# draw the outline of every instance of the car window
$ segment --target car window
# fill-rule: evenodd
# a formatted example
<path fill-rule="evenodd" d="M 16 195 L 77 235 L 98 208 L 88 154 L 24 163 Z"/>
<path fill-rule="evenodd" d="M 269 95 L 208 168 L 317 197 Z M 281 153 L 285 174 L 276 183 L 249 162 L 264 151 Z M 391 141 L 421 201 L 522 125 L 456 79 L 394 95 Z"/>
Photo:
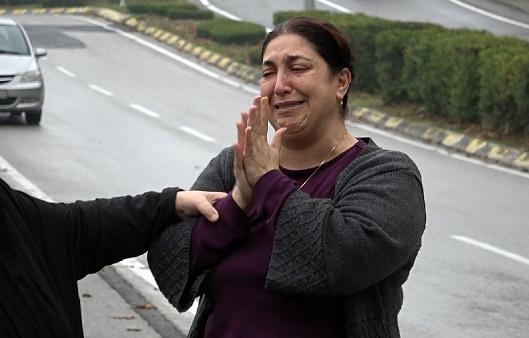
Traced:
<path fill-rule="evenodd" d="M 27 44 L 26 40 L 21 30 L 17 26 L 5 25 L 0 25 L 0 54 L 12 54 L 29 55 L 29 48 Z"/>

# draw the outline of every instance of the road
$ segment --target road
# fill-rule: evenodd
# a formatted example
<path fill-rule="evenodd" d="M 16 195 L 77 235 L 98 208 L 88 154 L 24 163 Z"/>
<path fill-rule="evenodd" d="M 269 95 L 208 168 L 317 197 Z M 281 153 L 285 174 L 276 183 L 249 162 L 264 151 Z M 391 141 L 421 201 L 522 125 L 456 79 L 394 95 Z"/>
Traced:
<path fill-rule="evenodd" d="M 327 10 L 345 13 L 363 13 L 367 15 L 385 18 L 393 20 L 427 22 L 433 22 L 449 28 L 465 28 L 487 30 L 495 34 L 514 36 L 524 39 L 529 40 L 529 15 L 520 11 L 494 1 L 472 0 L 461 1 L 457 0 L 400 0 L 396 1 L 378 0 L 315 0 L 315 7 L 319 10 Z M 221 10 L 229 13 L 235 17 L 260 24 L 266 27 L 273 27 L 273 13 L 282 10 L 302 10 L 304 6 L 304 0 L 248 1 L 232 0 L 191 0 L 195 3 L 201 5 L 208 4 Z"/>
<path fill-rule="evenodd" d="M 256 89 L 239 83 L 212 69 L 188 66 L 190 60 L 135 33 L 124 33 L 111 28 L 105 29 L 82 17 L 50 16 L 25 16 L 18 18 L 25 24 L 35 45 L 47 48 L 50 55 L 41 63 L 46 81 L 47 98 L 41 127 L 34 128 L 23 125 L 21 120 L 0 119 L 0 156 L 25 177 L 54 200 L 64 201 L 142 192 L 177 185 L 187 188 L 214 153 L 233 142 L 238 113 L 247 107 Z M 423 247 L 409 280 L 405 285 L 405 303 L 400 318 L 403 337 L 525 337 L 529 328 L 529 249 L 527 245 L 529 218 L 529 175 L 490 166 L 358 124 L 349 126 L 354 136 L 372 136 L 381 146 L 406 152 L 416 161 L 423 175 L 427 203 L 428 221 Z M 92 311 L 84 313 L 86 337 L 124 337 L 132 335 L 131 327 L 117 325 L 114 317 L 104 316 L 115 305 L 114 300 L 127 295 L 110 294 L 102 280 L 90 279 L 81 283 L 81 291 L 90 290 L 91 297 L 82 297 L 83 307 Z M 180 328 L 189 324 L 190 314 L 176 315 L 146 283 L 139 281 L 141 298 L 154 304 Z M 164 332 L 159 323 L 149 320 L 143 335 L 154 336 L 153 330 Z M 103 298 L 98 293 L 100 287 L 106 293 Z M 130 283 L 140 278 L 131 276 Z M 96 297 L 100 303 L 91 302 Z"/>

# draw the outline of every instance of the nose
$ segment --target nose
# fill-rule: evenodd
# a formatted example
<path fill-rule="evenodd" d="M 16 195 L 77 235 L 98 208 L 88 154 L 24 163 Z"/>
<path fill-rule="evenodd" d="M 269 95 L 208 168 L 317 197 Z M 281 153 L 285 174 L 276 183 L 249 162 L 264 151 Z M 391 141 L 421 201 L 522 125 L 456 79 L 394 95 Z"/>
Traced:
<path fill-rule="evenodd" d="M 276 75 L 276 80 L 274 86 L 274 94 L 280 96 L 290 93 L 292 90 L 290 79 L 288 72 L 287 72 L 279 70 L 278 71 Z"/>

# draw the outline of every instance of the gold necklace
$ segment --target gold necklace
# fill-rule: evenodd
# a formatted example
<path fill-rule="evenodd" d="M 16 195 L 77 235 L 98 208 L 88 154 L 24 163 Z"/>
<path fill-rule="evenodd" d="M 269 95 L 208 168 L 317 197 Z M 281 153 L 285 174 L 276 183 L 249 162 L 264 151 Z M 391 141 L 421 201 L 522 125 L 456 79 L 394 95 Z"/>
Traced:
<path fill-rule="evenodd" d="M 302 189 L 305 184 L 315 175 L 322 166 L 325 163 L 329 160 L 331 156 L 334 152 L 338 145 L 340 145 L 345 139 L 348 133 L 348 131 L 346 131 L 340 140 L 335 144 L 327 155 L 323 160 L 316 168 L 307 179 L 303 182 L 299 188 L 300 189 Z"/>

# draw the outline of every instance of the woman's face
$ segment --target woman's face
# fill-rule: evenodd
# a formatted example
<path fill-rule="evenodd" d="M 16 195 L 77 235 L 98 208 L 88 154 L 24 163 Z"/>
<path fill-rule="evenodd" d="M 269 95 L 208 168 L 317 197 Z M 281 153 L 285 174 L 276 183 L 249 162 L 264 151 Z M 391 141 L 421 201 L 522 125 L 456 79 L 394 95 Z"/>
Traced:
<path fill-rule="evenodd" d="M 313 135 L 326 126 L 341 119 L 339 103 L 349 84 L 350 78 L 343 74 L 349 70 L 343 70 L 337 74 L 333 74 L 325 60 L 316 52 L 311 42 L 296 34 L 283 34 L 270 41 L 263 54 L 262 77 L 260 85 L 262 96 L 268 96 L 271 108 L 270 122 L 274 128 L 287 127 L 287 135 L 300 132 Z"/>

